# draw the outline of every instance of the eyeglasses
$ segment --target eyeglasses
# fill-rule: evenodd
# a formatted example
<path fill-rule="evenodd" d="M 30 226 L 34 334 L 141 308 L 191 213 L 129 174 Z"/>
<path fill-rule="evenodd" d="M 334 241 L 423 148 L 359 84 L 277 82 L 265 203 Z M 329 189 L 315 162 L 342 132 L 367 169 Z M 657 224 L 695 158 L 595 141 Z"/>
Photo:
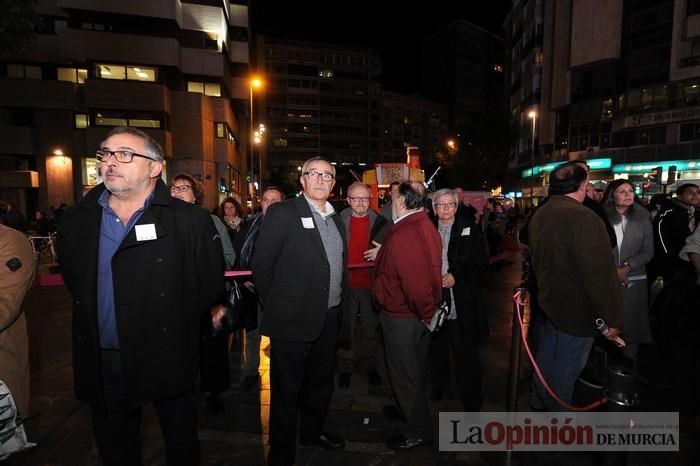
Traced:
<path fill-rule="evenodd" d="M 353 202 L 358 202 L 367 203 L 372 199 L 369 197 L 353 197 L 349 196 L 348 199 Z"/>
<path fill-rule="evenodd" d="M 100 162 L 104 162 L 108 161 L 110 157 L 114 157 L 118 162 L 123 163 L 132 163 L 134 156 L 145 158 L 152 161 L 155 161 L 155 159 L 129 150 L 123 150 L 113 151 L 101 149 L 96 151 L 96 159 Z"/>
<path fill-rule="evenodd" d="M 171 193 L 184 193 L 190 191 L 192 188 L 188 185 L 185 184 L 181 185 L 172 185 L 170 189 Z"/>
<path fill-rule="evenodd" d="M 320 176 L 323 181 L 325 182 L 329 182 L 335 178 L 335 177 L 332 173 L 328 172 L 320 172 L 313 170 L 312 171 L 308 171 L 303 173 L 302 175 L 306 175 L 309 179 L 314 180 L 315 180 Z"/>
<path fill-rule="evenodd" d="M 449 202 L 445 203 L 437 203 L 435 204 L 436 208 L 447 209 L 455 208 L 457 204 L 454 202 Z"/>

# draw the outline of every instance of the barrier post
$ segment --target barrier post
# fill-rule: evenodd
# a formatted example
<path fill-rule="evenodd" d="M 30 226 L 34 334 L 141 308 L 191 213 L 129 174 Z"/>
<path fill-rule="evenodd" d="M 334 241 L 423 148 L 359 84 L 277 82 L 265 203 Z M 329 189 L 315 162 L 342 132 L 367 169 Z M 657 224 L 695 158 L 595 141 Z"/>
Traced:
<path fill-rule="evenodd" d="M 527 293 L 527 290 L 522 284 L 514 289 L 513 295 L 518 297 L 513 302 L 512 325 L 511 346 L 508 381 L 506 405 L 506 412 L 512 413 L 517 411 L 519 378 L 520 374 L 521 353 L 522 343 L 521 329 L 518 318 L 519 306 L 517 300 L 522 301 L 523 296 Z M 505 459 L 505 465 L 510 466 L 512 459 L 512 451 L 507 449 Z"/>

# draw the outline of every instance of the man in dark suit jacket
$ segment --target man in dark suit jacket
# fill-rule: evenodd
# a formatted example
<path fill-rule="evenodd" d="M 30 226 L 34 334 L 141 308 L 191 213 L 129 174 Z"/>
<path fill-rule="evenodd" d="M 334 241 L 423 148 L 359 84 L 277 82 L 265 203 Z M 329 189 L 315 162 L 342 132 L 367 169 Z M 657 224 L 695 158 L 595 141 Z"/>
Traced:
<path fill-rule="evenodd" d="M 79 202 L 63 214 L 58 232 L 58 251 L 61 273 L 73 299 L 73 365 L 76 396 L 91 405 L 94 432 L 99 455 L 105 465 L 141 465 L 141 409 L 144 404 L 153 403 L 164 437 L 168 465 L 198 465 L 200 461 L 197 433 L 196 405 L 193 388 L 199 367 L 200 317 L 209 311 L 223 291 L 223 252 L 218 233 L 208 213 L 199 207 L 171 197 L 162 179 L 163 153 L 158 143 L 139 130 L 122 126 L 111 131 L 97 153 L 104 182 L 93 189 Z"/>
<path fill-rule="evenodd" d="M 340 307 L 348 292 L 346 265 L 345 231 L 341 220 L 327 200 L 335 183 L 335 168 L 325 159 L 317 157 L 304 162 L 300 180 L 304 190 L 303 196 L 270 206 L 260 229 L 252 262 L 253 277 L 263 304 L 263 311 L 260 332 L 271 339 L 271 403 L 269 427 L 270 450 L 268 460 L 269 465 L 293 465 L 296 452 L 297 414 L 300 418 L 300 443 L 304 446 L 319 446 L 329 449 L 343 448 L 343 439 L 322 431 L 332 394 L 336 341 L 339 330 L 341 314 Z"/>

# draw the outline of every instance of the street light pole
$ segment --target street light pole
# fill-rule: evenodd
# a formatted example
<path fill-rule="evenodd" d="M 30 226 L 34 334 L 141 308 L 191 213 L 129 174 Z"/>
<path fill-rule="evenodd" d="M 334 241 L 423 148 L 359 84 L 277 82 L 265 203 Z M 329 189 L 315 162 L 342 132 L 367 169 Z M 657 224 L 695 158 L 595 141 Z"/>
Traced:
<path fill-rule="evenodd" d="M 535 154 L 535 135 L 537 115 L 536 111 L 533 110 L 528 113 L 528 117 L 532 120 L 531 135 L 531 158 L 530 162 L 531 167 L 531 171 L 529 183 L 530 191 L 530 204 L 531 208 L 534 208 L 534 172 L 535 164 L 534 166 Z"/>
<path fill-rule="evenodd" d="M 262 81 L 256 77 L 251 77 L 249 88 L 250 92 L 250 115 L 249 140 L 250 162 L 250 183 L 251 205 L 251 210 L 254 210 L 255 206 L 255 199 L 254 160 L 254 144 L 253 140 L 254 136 L 254 103 L 253 99 L 254 95 L 254 88 L 262 86 Z"/>

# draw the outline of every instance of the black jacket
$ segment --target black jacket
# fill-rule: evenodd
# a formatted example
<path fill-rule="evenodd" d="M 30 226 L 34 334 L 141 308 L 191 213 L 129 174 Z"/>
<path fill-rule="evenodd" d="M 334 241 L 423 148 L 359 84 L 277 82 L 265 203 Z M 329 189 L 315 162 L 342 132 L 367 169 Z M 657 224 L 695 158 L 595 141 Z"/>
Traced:
<path fill-rule="evenodd" d="M 650 276 L 662 275 L 665 280 L 671 280 L 680 276 L 687 275 L 692 276 L 692 268 L 688 262 L 680 259 L 679 254 L 688 236 L 693 233 L 690 229 L 688 223 L 688 209 L 674 201 L 671 206 L 660 211 L 655 218 L 653 223 L 654 231 L 654 257 L 651 265 Z M 700 224 L 700 208 L 694 212 L 697 229 Z"/>
<path fill-rule="evenodd" d="M 164 183 L 159 180 L 151 203 L 136 224 L 155 224 L 157 239 L 149 241 L 138 241 L 134 229 L 130 231 L 112 259 L 115 308 L 126 394 L 126 403 L 130 407 L 182 393 L 193 386 L 199 367 L 200 315 L 208 311 L 223 291 L 223 253 L 218 234 L 208 213 L 199 207 L 171 197 Z M 100 409 L 104 408 L 97 315 L 97 286 L 98 254 L 102 208 L 97 201 L 105 188 L 102 184 L 92 190 L 78 203 L 64 213 L 59 226 L 58 253 L 62 275 L 73 300 L 73 363 L 76 397 Z"/>
<path fill-rule="evenodd" d="M 305 342 L 316 340 L 322 331 L 328 309 L 328 298 L 330 278 L 330 269 L 320 234 L 314 220 L 314 228 L 304 228 L 301 218 L 314 218 L 304 195 L 284 202 L 271 205 L 267 211 L 259 232 L 252 261 L 253 279 L 263 304 L 263 314 L 260 326 L 261 333 L 271 338 Z M 331 217 L 341 235 L 343 247 L 342 303 L 347 303 L 348 288 L 347 273 L 347 252 L 344 226 L 337 212 Z"/>
<path fill-rule="evenodd" d="M 489 334 L 487 316 L 483 301 L 482 288 L 482 279 L 488 263 L 488 256 L 480 226 L 473 222 L 469 222 L 456 215 L 450 234 L 450 241 L 448 247 L 448 272 L 452 274 L 455 279 L 455 284 L 452 289 L 454 296 L 458 322 L 465 344 L 476 344 Z"/>

